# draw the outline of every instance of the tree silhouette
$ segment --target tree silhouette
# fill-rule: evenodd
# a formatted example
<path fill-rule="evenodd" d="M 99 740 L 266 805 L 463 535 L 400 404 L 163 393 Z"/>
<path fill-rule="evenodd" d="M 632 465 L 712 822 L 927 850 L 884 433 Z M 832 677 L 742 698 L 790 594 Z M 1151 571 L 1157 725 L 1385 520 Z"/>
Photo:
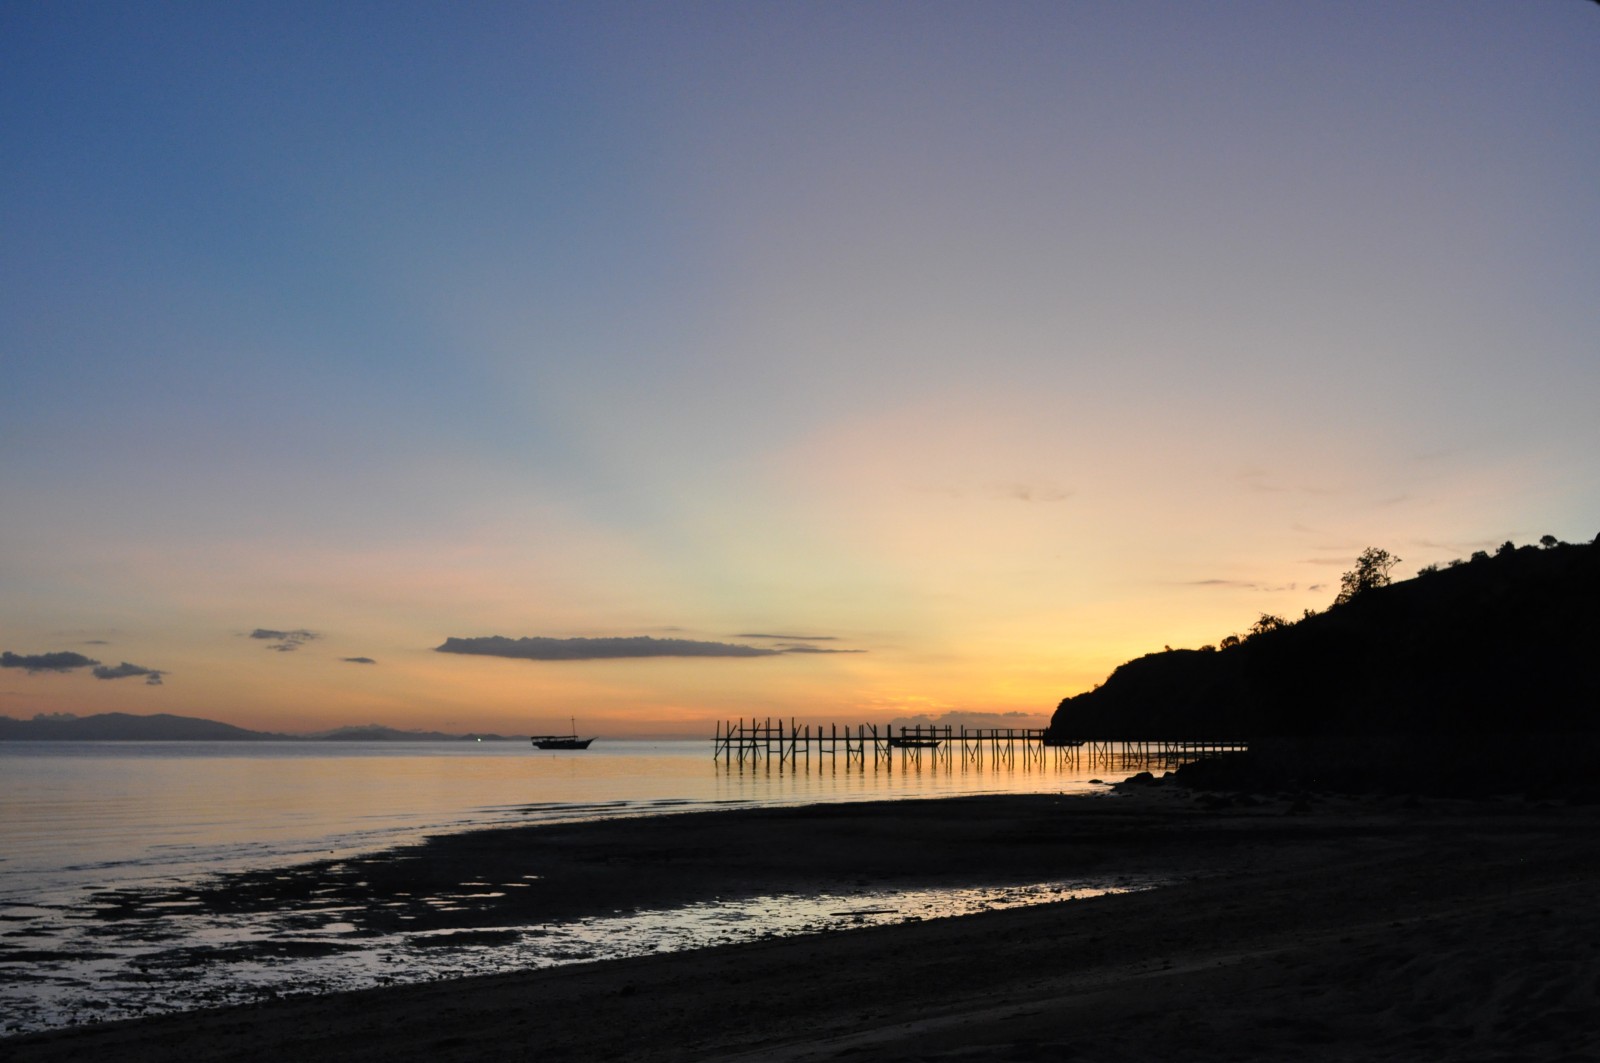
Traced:
<path fill-rule="evenodd" d="M 1361 553 L 1353 570 L 1345 572 L 1341 577 L 1340 590 L 1334 604 L 1338 605 L 1352 601 L 1360 594 L 1375 588 L 1391 584 L 1390 570 L 1402 560 L 1384 549 L 1369 547 Z"/>
<path fill-rule="evenodd" d="M 1283 617 L 1266 613 L 1262 613 L 1257 621 L 1252 624 L 1249 633 L 1251 637 L 1259 636 L 1288 626 L 1288 622 Z"/>

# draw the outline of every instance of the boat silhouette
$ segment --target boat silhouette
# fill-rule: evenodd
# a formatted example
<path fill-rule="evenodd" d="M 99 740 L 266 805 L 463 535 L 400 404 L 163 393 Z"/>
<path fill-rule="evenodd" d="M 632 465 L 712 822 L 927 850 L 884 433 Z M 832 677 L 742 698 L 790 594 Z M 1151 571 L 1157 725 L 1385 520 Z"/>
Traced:
<path fill-rule="evenodd" d="M 580 750 L 587 749 L 596 738 L 579 738 L 576 732 L 574 717 L 570 721 L 572 728 L 571 734 L 563 735 L 536 735 L 531 737 L 531 742 L 534 747 L 543 750 Z"/>

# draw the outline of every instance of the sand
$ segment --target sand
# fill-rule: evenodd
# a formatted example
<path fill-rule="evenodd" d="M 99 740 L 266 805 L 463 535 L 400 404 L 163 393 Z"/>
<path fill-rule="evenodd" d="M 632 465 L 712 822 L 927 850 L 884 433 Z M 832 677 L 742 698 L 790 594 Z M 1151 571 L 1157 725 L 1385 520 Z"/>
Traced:
<path fill-rule="evenodd" d="M 273 1002 L 1 1039 L 0 1056 L 12 1060 L 700 1060 L 1592 1060 L 1600 1058 L 1600 808 L 1531 802 L 1264 795 L 1226 802 L 1159 785 L 1099 797 L 1013 796 L 715 813 L 476 832 L 350 866 L 305 869 L 276 890 L 343 889 L 379 900 L 416 887 L 535 872 L 537 888 L 479 910 L 442 916 L 467 931 L 521 914 L 545 919 L 773 890 L 1167 875 L 1160 889 L 971 916 L 511 974 Z M 210 899 L 242 910 L 284 901 L 260 881 L 235 880 Z"/>

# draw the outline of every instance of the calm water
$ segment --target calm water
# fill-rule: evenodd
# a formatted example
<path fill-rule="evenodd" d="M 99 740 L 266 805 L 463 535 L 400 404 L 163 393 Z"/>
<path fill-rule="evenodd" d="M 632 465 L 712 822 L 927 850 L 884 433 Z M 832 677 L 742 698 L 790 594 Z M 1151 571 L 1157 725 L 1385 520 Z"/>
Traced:
<path fill-rule="evenodd" d="M 893 767 L 847 767 L 844 759 L 790 768 L 715 765 L 709 741 L 639 742 L 601 740 L 585 752 L 539 752 L 521 743 L 0 743 L 0 1034 L 252 999 L 289 990 L 320 991 L 542 966 L 1027 904 L 1149 885 L 1130 881 L 1041 883 L 1000 889 L 762 898 L 559 925 L 505 928 L 493 944 L 443 948 L 414 936 L 349 945 L 349 928 L 335 909 L 287 912 L 245 920 L 176 910 L 154 923 L 108 928 L 84 917 L 96 892 L 191 884 L 210 874 L 376 851 L 437 834 L 497 825 L 730 807 L 1008 792 L 1097 791 L 1092 766 L 1025 760 L 981 765 L 896 758 Z M 289 942 L 305 956 L 270 961 L 238 959 L 241 942 Z"/>
<path fill-rule="evenodd" d="M 1094 770 L 1071 765 L 934 763 L 931 756 L 892 768 L 845 768 L 844 759 L 791 769 L 713 764 L 710 741 L 641 742 L 601 740 L 584 752 L 540 752 L 522 743 L 176 743 L 0 742 L 0 900 L 15 900 L 60 887 L 131 882 L 386 848 L 429 834 L 513 823 L 654 813 L 734 805 L 769 805 L 1001 792 L 1061 792 L 1090 790 Z"/>

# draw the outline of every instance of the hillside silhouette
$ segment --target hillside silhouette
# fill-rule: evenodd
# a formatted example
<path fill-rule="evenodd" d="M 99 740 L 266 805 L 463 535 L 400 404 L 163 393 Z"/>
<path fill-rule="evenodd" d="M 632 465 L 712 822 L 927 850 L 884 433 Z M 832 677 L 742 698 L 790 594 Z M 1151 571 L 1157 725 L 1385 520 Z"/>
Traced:
<path fill-rule="evenodd" d="M 1486 748 L 1505 736 L 1600 734 L 1600 669 L 1594 664 L 1600 633 L 1600 543 L 1569 545 L 1547 536 L 1542 547 L 1511 545 L 1386 585 L 1365 586 L 1350 598 L 1292 624 L 1264 616 L 1248 636 L 1226 640 L 1222 648 L 1157 652 L 1120 665 L 1099 688 L 1062 700 L 1049 725 L 1052 740 L 1179 739 L 1361 739 L 1429 736 L 1437 741 Z"/>

